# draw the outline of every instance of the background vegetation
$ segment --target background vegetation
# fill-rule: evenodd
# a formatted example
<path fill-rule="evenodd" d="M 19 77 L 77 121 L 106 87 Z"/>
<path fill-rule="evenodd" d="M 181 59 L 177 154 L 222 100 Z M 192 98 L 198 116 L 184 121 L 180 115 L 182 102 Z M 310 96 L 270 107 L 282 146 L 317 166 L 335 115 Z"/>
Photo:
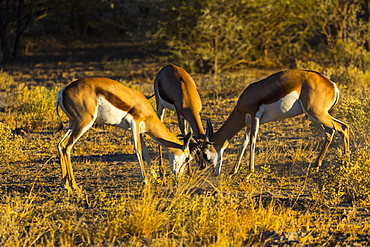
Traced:
<path fill-rule="evenodd" d="M 370 80 L 370 1 L 300 0 L 249 0 L 172 0 L 83 0 L 79 1 L 43 0 L 5 0 L 0 2 L 0 27 L 2 68 L 0 76 L 0 246 L 244 246 L 317 245 L 322 246 L 367 245 L 370 241 L 369 116 L 370 108 L 369 86 Z M 240 173 L 231 180 L 226 175 L 216 179 L 210 171 L 198 171 L 194 162 L 195 176 L 182 178 L 176 185 L 168 169 L 166 177 L 157 180 L 153 174 L 158 170 L 157 144 L 147 138 L 153 166 L 146 168 L 151 178 L 151 187 L 144 187 L 140 182 L 140 175 L 129 132 L 110 127 L 93 126 L 74 147 L 72 160 L 77 180 L 84 190 L 81 194 L 68 195 L 61 185 L 59 160 L 55 146 L 63 134 L 54 132 L 58 124 L 55 112 L 55 101 L 58 90 L 77 78 L 88 76 L 106 76 L 148 94 L 153 92 L 153 80 L 157 72 L 170 61 L 190 71 L 196 82 L 203 102 L 202 119 L 211 118 L 217 131 L 233 108 L 240 94 L 248 84 L 261 79 L 278 70 L 289 68 L 317 70 L 337 83 L 341 91 L 341 100 L 332 114 L 351 126 L 351 162 L 343 155 L 340 137 L 336 137 L 319 172 L 312 174 L 310 168 L 316 158 L 318 147 L 323 138 L 321 129 L 303 116 L 262 125 L 258 138 L 256 159 L 257 171 L 249 180 L 245 180 L 247 158 L 243 161 Z M 224 175 L 228 173 L 235 161 L 243 133 L 239 133 L 225 150 Z M 169 112 L 164 122 L 172 132 L 179 133 L 174 114 Z"/>
<path fill-rule="evenodd" d="M 45 49 L 45 42 L 56 42 L 60 45 L 72 45 L 77 42 L 99 38 L 104 42 L 115 40 L 140 41 L 146 43 L 146 52 L 171 54 L 175 62 L 191 71 L 217 73 L 246 66 L 279 67 L 295 67 L 295 60 L 313 61 L 326 66 L 354 66 L 363 70 L 370 69 L 370 5 L 368 0 L 343 1 L 339 0 L 252 0 L 194 0 L 190 1 L 178 0 L 169 1 L 159 0 L 88 0 L 77 1 L 25 0 L 20 1 L 6 0 L 0 4 L 1 21 L 0 30 L 1 34 L 3 61 L 7 61 L 21 54 L 31 53 L 38 49 Z"/>

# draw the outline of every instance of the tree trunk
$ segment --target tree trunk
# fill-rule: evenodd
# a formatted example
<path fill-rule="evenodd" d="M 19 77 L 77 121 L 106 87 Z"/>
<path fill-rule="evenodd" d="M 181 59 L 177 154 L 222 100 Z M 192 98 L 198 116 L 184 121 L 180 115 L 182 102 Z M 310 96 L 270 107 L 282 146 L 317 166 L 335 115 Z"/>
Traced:
<path fill-rule="evenodd" d="M 364 7 L 365 17 L 365 21 L 366 19 L 369 24 L 370 22 L 370 0 L 364 0 Z M 370 36 L 368 33 L 367 46 L 367 50 L 370 51 Z"/>
<path fill-rule="evenodd" d="M 12 54 L 9 47 L 8 37 L 9 39 L 8 30 L 9 20 L 8 15 L 9 1 L 11 0 L 4 0 L 6 1 L 1 1 L 0 8 L 1 17 L 0 22 L 0 27 L 1 47 L 3 56 L 2 59 L 2 63 L 6 63 L 7 62 L 12 58 Z"/>

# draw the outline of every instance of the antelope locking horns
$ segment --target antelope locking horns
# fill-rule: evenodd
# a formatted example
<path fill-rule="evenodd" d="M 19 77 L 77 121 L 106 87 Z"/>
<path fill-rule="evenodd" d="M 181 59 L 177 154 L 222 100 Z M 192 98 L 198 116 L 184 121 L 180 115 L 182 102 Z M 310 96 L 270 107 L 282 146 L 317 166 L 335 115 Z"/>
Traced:
<path fill-rule="evenodd" d="M 194 156 L 202 150 L 203 146 L 204 145 L 202 141 L 198 140 L 197 141 L 193 140 L 195 141 L 193 146 L 191 148 L 191 155 Z"/>

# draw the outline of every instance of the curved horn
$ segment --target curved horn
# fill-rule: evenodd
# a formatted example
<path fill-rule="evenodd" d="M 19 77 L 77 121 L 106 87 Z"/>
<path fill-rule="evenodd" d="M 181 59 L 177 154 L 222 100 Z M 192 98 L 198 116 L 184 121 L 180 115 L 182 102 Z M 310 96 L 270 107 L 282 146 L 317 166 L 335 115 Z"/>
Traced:
<path fill-rule="evenodd" d="M 192 139 L 193 139 L 192 136 L 192 130 L 189 130 L 191 131 L 187 134 L 186 135 L 184 138 L 184 140 L 183 151 L 188 150 L 189 150 L 189 145 Z"/>
<path fill-rule="evenodd" d="M 208 118 L 206 121 L 206 138 L 211 139 L 211 138 L 213 135 L 213 128 L 211 122 L 210 118 L 209 120 Z"/>

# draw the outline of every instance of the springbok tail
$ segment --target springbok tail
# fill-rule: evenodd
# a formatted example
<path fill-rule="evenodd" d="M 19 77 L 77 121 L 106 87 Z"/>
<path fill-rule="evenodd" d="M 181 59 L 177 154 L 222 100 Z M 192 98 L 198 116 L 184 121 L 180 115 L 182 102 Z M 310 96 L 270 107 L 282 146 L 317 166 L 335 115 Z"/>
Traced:
<path fill-rule="evenodd" d="M 148 100 L 155 96 L 155 94 L 153 94 L 149 96 L 145 96 Z"/>
<path fill-rule="evenodd" d="M 335 86 L 335 96 L 333 104 L 329 110 L 328 112 L 330 113 L 335 107 L 337 104 L 339 100 L 340 96 L 340 92 L 336 85 Z"/>
<path fill-rule="evenodd" d="M 60 98 L 58 97 L 56 104 L 56 113 L 59 121 L 59 125 L 55 132 L 53 133 L 56 133 L 63 129 L 64 125 L 63 127 L 63 123 L 60 116 L 59 111 L 59 103 L 60 105 L 59 100 Z"/>

